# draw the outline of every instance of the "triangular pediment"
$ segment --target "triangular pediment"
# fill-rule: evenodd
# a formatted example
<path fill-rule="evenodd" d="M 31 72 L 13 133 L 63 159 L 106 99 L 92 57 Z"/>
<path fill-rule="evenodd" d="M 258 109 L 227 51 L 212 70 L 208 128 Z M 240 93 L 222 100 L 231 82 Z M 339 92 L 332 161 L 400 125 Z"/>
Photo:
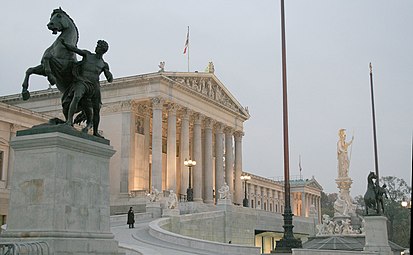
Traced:
<path fill-rule="evenodd" d="M 315 188 L 321 190 L 323 190 L 322 186 L 313 178 L 309 180 L 306 184 L 307 187 L 310 187 Z"/>
<path fill-rule="evenodd" d="M 247 119 L 250 117 L 248 109 L 243 107 L 229 91 L 218 79 L 213 73 L 168 73 L 166 72 L 161 74 L 166 78 L 174 82 L 186 90 L 190 90 L 191 92 L 208 101 L 211 101 L 228 110 L 235 112 L 240 115 Z"/>

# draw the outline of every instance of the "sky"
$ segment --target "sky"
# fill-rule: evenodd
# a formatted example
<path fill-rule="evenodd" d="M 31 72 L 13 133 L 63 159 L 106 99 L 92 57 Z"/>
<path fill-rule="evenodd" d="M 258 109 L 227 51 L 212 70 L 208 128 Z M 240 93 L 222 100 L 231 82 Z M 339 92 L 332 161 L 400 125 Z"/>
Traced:
<path fill-rule="evenodd" d="M 0 20 L 0 96 L 19 93 L 26 69 L 39 64 L 44 51 L 56 38 L 46 27 L 53 9 L 60 7 L 73 18 L 80 32 L 78 48 L 93 50 L 98 39 L 105 39 L 111 47 L 105 57 L 115 78 L 157 72 L 159 61 L 165 61 L 165 71 L 187 72 L 187 55 L 182 55 L 188 26 L 190 26 L 190 71 L 203 71 L 211 60 L 215 66 L 215 74 L 242 105 L 248 107 L 251 117 L 245 124 L 243 143 L 243 170 L 264 177 L 283 177 L 282 89 L 280 1 L 215 0 L 203 1 L 180 0 L 66 1 L 18 1 L 2 0 Z M 349 176 L 354 180 L 351 190 L 352 197 L 365 193 L 367 174 L 374 169 L 374 156 L 369 63 L 373 65 L 374 92 L 377 133 L 379 176 L 397 176 L 411 183 L 413 120 L 413 14 L 413 0 L 386 0 L 287 0 L 285 4 L 287 59 L 290 174 L 292 178 L 299 175 L 299 157 L 304 178 L 315 177 L 327 193 L 338 192 L 335 182 L 337 175 L 337 161 L 336 146 L 339 128 L 347 129 L 347 142 L 354 136 L 353 146 L 349 148 L 350 164 Z M 48 83 L 45 77 L 32 76 L 29 91 L 47 89 Z"/>

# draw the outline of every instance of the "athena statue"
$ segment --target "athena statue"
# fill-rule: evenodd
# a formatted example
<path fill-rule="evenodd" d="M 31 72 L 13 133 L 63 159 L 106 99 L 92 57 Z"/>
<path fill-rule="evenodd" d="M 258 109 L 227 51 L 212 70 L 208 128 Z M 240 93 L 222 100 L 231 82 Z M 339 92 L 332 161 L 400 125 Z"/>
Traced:
<path fill-rule="evenodd" d="M 349 167 L 350 163 L 348 155 L 348 148 L 352 143 L 354 138 L 353 136 L 350 142 L 346 142 L 346 136 L 345 129 L 340 129 L 339 132 L 339 140 L 337 143 L 337 148 L 338 168 L 338 177 L 348 177 L 348 175 Z"/>

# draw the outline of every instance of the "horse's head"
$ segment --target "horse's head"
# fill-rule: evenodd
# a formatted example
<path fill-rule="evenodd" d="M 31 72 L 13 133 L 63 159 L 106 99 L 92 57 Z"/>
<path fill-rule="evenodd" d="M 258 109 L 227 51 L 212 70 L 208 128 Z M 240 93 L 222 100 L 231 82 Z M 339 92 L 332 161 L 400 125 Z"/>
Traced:
<path fill-rule="evenodd" d="M 52 31 L 53 34 L 57 34 L 57 32 L 61 32 L 70 27 L 70 26 L 74 26 L 74 22 L 73 21 L 66 12 L 60 8 L 58 9 L 53 10 L 49 23 L 47 25 L 48 29 Z"/>
<path fill-rule="evenodd" d="M 377 177 L 375 173 L 376 172 L 373 172 L 371 171 L 368 176 L 367 179 L 370 180 L 378 178 Z"/>

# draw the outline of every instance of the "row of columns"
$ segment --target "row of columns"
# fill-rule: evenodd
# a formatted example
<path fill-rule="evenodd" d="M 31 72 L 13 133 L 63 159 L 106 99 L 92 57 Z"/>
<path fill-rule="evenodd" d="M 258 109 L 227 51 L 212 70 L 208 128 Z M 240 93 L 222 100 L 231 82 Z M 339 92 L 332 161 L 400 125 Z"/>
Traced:
<path fill-rule="evenodd" d="M 240 177 L 242 172 L 242 139 L 243 133 L 239 131 L 235 132 L 229 128 L 224 128 L 223 124 L 215 121 L 198 113 L 192 114 L 193 118 L 192 154 L 190 151 L 190 118 L 191 112 L 187 109 L 183 109 L 181 119 L 180 148 L 180 153 L 179 157 L 181 192 L 188 188 L 188 170 L 183 163 L 184 159 L 189 159 L 191 153 L 192 155 L 191 159 L 198 163 L 192 168 L 193 174 L 193 191 L 194 201 L 203 201 L 206 203 L 214 203 L 213 190 L 216 191 L 223 186 L 225 181 L 234 195 L 234 203 L 242 203 L 242 190 Z M 162 190 L 162 113 L 164 106 L 164 101 L 160 98 L 152 98 L 152 186 L 158 190 Z M 166 189 L 177 191 L 177 150 L 176 146 L 177 136 L 177 105 L 173 104 L 167 104 L 167 120 L 168 124 L 167 133 L 167 175 Z M 215 179 L 214 181 L 213 132 L 215 127 Z M 225 132 L 225 158 L 224 157 L 223 135 Z M 204 126 L 204 137 L 202 137 L 202 129 Z M 225 159 L 225 171 L 224 170 L 224 164 L 223 159 Z M 233 142 L 233 137 L 235 141 L 235 149 Z"/>
<path fill-rule="evenodd" d="M 265 210 L 270 211 L 277 212 L 281 212 L 281 205 L 283 205 L 283 198 L 282 193 L 283 192 L 272 189 L 253 184 L 247 183 L 248 191 L 248 198 L 250 202 L 249 207 L 252 207 L 257 208 L 258 206 L 258 201 L 260 201 L 259 209 L 264 209 L 264 203 L 266 203 L 266 207 Z M 252 205 L 252 200 L 254 200 L 254 205 Z M 271 203 L 272 205 L 272 210 L 270 207 Z M 277 205 L 277 209 L 276 211 L 275 205 Z"/>
<path fill-rule="evenodd" d="M 302 204 L 302 208 L 301 215 L 305 217 L 309 217 L 310 215 L 310 206 L 313 205 L 314 205 L 317 212 L 319 212 L 321 212 L 321 197 L 310 193 L 306 193 L 302 192 L 301 198 Z M 320 219 L 321 215 L 318 213 L 318 217 L 320 221 Z"/>
<path fill-rule="evenodd" d="M 247 183 L 247 191 L 249 202 L 250 202 L 249 207 L 258 207 L 258 201 L 260 201 L 259 208 L 264 209 L 264 202 L 266 202 L 267 206 L 266 210 L 268 211 L 281 212 L 281 207 L 283 204 L 283 192 L 271 189 L 257 185 L 249 183 Z M 295 216 L 310 217 L 310 206 L 314 204 L 315 209 L 318 213 L 318 217 L 320 222 L 321 202 L 321 197 L 314 194 L 301 192 L 301 199 L 300 201 L 299 195 L 300 193 L 292 193 L 293 199 L 290 200 L 295 204 L 290 205 L 294 208 L 298 205 L 300 205 L 301 212 L 295 212 Z M 272 211 L 270 208 L 270 204 L 274 205 L 273 206 Z M 277 211 L 275 207 L 276 203 L 278 206 Z M 254 205 L 251 204 L 254 199 Z"/>

